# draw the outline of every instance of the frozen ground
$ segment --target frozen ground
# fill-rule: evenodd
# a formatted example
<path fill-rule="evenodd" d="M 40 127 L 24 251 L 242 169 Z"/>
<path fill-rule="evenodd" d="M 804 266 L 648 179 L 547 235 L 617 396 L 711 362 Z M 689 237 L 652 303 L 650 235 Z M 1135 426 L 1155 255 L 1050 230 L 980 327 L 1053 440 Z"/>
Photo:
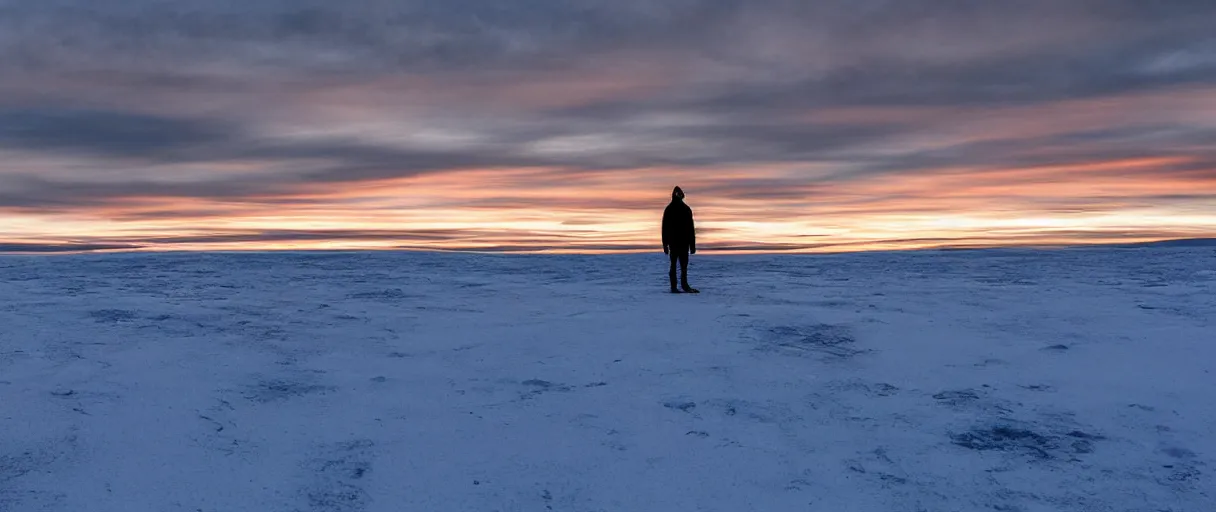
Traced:
<path fill-rule="evenodd" d="M 1216 249 L 1157 249 L 1001 251 L 782 257 L 693 257 L 692 272 L 701 296 L 668 295 L 664 255 L 577 257 L 367 253 L 339 254 L 191 254 L 0 257 L 0 511 L 734 511 L 1216 511 Z"/>

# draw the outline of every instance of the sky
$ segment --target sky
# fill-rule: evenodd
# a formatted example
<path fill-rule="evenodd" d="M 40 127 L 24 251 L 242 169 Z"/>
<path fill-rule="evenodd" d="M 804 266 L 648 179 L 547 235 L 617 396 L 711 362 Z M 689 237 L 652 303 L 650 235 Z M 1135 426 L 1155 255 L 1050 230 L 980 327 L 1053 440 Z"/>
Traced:
<path fill-rule="evenodd" d="M 1216 236 L 1216 2 L 1209 0 L 820 0 L 205 0 L 0 0 L 0 248 L 194 250 L 383 248 L 579 252 L 659 250 L 658 223 L 673 186 L 682 186 L 697 217 L 699 248 L 709 251 L 828 251 L 961 246 L 1079 244 Z"/>

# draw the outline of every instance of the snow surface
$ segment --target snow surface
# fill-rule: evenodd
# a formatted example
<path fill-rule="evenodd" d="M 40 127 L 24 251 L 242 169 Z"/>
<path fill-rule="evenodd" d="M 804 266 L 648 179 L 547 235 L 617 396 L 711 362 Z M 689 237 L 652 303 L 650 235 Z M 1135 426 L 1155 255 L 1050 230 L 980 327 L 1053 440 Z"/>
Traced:
<path fill-rule="evenodd" d="M 524 256 L 397 253 L 142 254 L 0 257 L 0 510 L 7 511 L 859 511 L 1216 511 L 1216 329 L 1216 250 L 1209 248 L 935 252 L 817 256 L 695 256 L 689 270 L 702 295 L 667 295 L 665 256 Z"/>

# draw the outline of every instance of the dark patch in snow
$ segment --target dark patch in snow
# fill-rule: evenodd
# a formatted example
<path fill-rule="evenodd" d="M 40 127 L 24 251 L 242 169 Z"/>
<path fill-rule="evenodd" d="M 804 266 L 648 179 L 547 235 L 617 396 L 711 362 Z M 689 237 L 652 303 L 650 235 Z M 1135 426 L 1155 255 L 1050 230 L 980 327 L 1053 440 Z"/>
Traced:
<path fill-rule="evenodd" d="M 1009 427 L 995 427 L 993 428 L 979 429 L 951 436 L 954 444 L 975 450 L 985 451 L 990 450 L 1027 452 L 1040 458 L 1051 458 L 1049 451 L 1058 448 L 1048 437 L 1026 430 Z"/>
<path fill-rule="evenodd" d="M 242 395 L 249 400 L 264 403 L 286 400 L 291 398 L 314 394 L 320 394 L 335 390 L 332 386 L 327 386 L 294 380 L 279 379 L 261 380 L 247 389 Z"/>
<path fill-rule="evenodd" d="M 216 433 L 221 432 L 226 428 L 223 425 L 223 424 L 210 417 L 205 415 L 199 414 L 199 418 L 211 423 Z"/>
<path fill-rule="evenodd" d="M 900 484 L 906 484 L 908 479 L 887 473 L 875 473 L 882 481 L 891 483 Z"/>
<path fill-rule="evenodd" d="M 694 430 L 692 431 L 687 431 L 686 435 L 699 437 L 704 438 L 709 436 L 708 432 L 702 431 L 698 431 Z"/>
<path fill-rule="evenodd" d="M 99 323 L 115 323 L 132 321 L 137 318 L 137 314 L 133 311 L 116 309 L 102 309 L 100 310 L 94 310 L 89 312 L 89 316 Z"/>
<path fill-rule="evenodd" d="M 526 400 L 548 392 L 568 392 L 572 390 L 570 386 L 539 379 L 530 379 L 521 382 L 522 385 L 533 388 L 532 390 L 522 394 L 521 399 Z"/>
<path fill-rule="evenodd" d="M 1069 432 L 1063 436 L 1039 433 L 1026 429 L 1009 426 L 997 426 L 973 429 L 967 432 L 951 435 L 952 442 L 957 445 L 979 451 L 997 451 L 1018 453 L 1046 460 L 1093 452 L 1093 440 L 1101 440 L 1105 437 L 1077 431 Z"/>
<path fill-rule="evenodd" d="M 978 400 L 979 396 L 974 390 L 968 389 L 963 390 L 953 390 L 940 392 L 933 395 L 933 398 L 941 402 L 954 406 L 960 406 Z"/>
<path fill-rule="evenodd" d="M 1162 452 L 1171 457 L 1179 459 L 1191 459 L 1196 457 L 1196 453 L 1188 449 L 1177 447 L 1167 447 L 1162 450 Z"/>
<path fill-rule="evenodd" d="M 880 447 L 871 452 L 859 454 L 862 458 L 856 459 L 847 459 L 843 462 L 848 470 L 863 475 L 867 478 L 875 480 L 881 485 L 885 487 L 892 484 L 901 485 L 908 483 L 908 479 L 894 472 L 904 472 L 890 457 L 884 448 Z"/>
<path fill-rule="evenodd" d="M 74 434 L 63 438 L 34 445 L 28 445 L 11 452 L 0 452 L 0 491 L 4 490 L 6 482 L 13 480 L 42 469 L 68 456 L 69 452 L 77 449 L 77 439 Z"/>
<path fill-rule="evenodd" d="M 387 381 L 387 378 L 383 376 L 378 376 L 370 379 L 373 382 L 379 383 L 383 383 Z"/>
<path fill-rule="evenodd" d="M 790 481 L 788 485 L 785 488 L 785 490 L 790 491 L 794 491 L 801 490 L 812 485 L 810 482 L 804 479 L 795 479 Z"/>
<path fill-rule="evenodd" d="M 685 412 L 689 412 L 696 407 L 696 403 L 691 401 L 670 401 L 663 403 L 663 406 L 670 409 L 680 410 Z"/>
<path fill-rule="evenodd" d="M 847 380 L 834 381 L 827 384 L 827 388 L 836 394 L 845 393 L 860 393 L 872 397 L 885 397 L 892 396 L 898 393 L 900 388 L 887 383 L 878 383 L 866 382 L 860 379 L 845 379 Z"/>
<path fill-rule="evenodd" d="M 1078 430 L 1074 430 L 1066 434 L 1067 436 L 1077 438 L 1089 440 L 1104 440 L 1106 437 L 1099 435 L 1086 433 Z"/>
<path fill-rule="evenodd" d="M 1100 440 L 1104 440 L 1105 436 L 1090 434 L 1075 430 L 1065 435 L 1077 439 L 1070 444 L 1074 452 L 1080 454 L 1088 454 L 1093 452 L 1093 445 L 1092 441 Z"/>
<path fill-rule="evenodd" d="M 1176 467 L 1174 466 L 1167 466 L 1171 470 L 1166 478 L 1169 482 L 1178 483 L 1189 483 L 1199 479 L 1202 474 L 1200 470 L 1192 466 L 1186 465 Z"/>
<path fill-rule="evenodd" d="M 348 298 L 366 300 L 391 301 L 397 301 L 413 297 L 412 295 L 398 288 L 388 289 L 354 293 L 348 295 Z"/>
<path fill-rule="evenodd" d="M 61 492 L 26 490 L 20 491 L 0 486 L 0 511 L 33 510 L 63 510 L 62 501 L 67 495 Z"/>
<path fill-rule="evenodd" d="M 761 335 L 775 348 L 796 353 L 818 353 L 840 359 L 846 359 L 867 352 L 855 347 L 856 340 L 850 327 L 842 325 L 820 324 L 812 324 L 801 326 L 779 326 L 766 329 Z"/>
<path fill-rule="evenodd" d="M 1088 454 L 1093 452 L 1093 444 L 1088 441 L 1082 440 L 1080 441 L 1074 441 L 1071 445 L 1075 453 L 1080 454 Z"/>
<path fill-rule="evenodd" d="M 827 308 L 846 308 L 854 305 L 854 303 L 842 300 L 824 300 L 822 301 L 813 301 L 809 303 L 815 306 Z"/>
<path fill-rule="evenodd" d="M 310 511 L 321 512 L 358 512 L 366 509 L 370 502 L 370 495 L 357 484 L 371 470 L 374 442 L 366 439 L 359 439 L 331 445 L 320 450 L 320 455 L 304 464 L 304 470 L 309 472 L 311 483 L 301 490 Z"/>
<path fill-rule="evenodd" d="M 250 455 L 254 443 L 242 436 L 232 418 L 232 412 L 236 410 L 227 400 L 217 399 L 215 405 L 204 410 L 196 410 L 197 417 L 208 425 L 211 431 L 200 440 L 201 444 L 225 455 L 231 456 L 239 453 L 243 455 Z"/>
<path fill-rule="evenodd" d="M 307 500 L 310 510 L 328 512 L 354 512 L 366 509 L 370 497 L 364 489 L 342 482 L 334 482 L 321 489 L 307 492 Z"/>
<path fill-rule="evenodd" d="M 0 482 L 5 482 L 26 475 L 45 463 L 45 459 L 39 453 L 28 451 L 24 451 L 20 453 L 8 454 L 0 454 Z"/>
<path fill-rule="evenodd" d="M 1048 351 L 1061 352 L 1069 350 L 1071 348 L 1067 345 L 1061 344 L 1055 344 L 1043 348 L 1042 350 Z"/>
<path fill-rule="evenodd" d="M 598 387 L 607 386 L 608 384 L 609 383 L 605 382 L 600 381 L 602 382 L 598 382 L 590 383 L 583 386 L 587 388 Z"/>
<path fill-rule="evenodd" d="M 1032 391 L 1045 392 L 1050 392 L 1055 391 L 1055 387 L 1048 385 L 1042 385 L 1036 384 L 1034 385 L 1027 385 L 1019 386 L 1025 389 Z"/>
<path fill-rule="evenodd" d="M 726 400 L 710 400 L 699 405 L 710 407 L 714 410 L 720 410 L 725 416 L 741 418 L 745 418 L 759 423 L 778 424 L 798 419 L 791 412 L 786 404 L 771 401 L 757 402 L 735 399 Z M 691 408 L 699 406 L 695 403 L 690 401 L 685 403 L 678 401 L 671 401 L 664 405 L 670 408 L 680 408 L 675 406 L 682 405 Z M 811 398 L 812 402 L 819 400 L 818 398 Z"/>

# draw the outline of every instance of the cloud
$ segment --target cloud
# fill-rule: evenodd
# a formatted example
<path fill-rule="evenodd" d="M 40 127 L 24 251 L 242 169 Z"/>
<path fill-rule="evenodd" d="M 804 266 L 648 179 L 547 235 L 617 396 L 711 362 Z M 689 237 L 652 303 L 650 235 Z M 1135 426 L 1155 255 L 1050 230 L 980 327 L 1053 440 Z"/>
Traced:
<path fill-rule="evenodd" d="M 138 237 L 141 243 L 161 245 L 194 244 L 211 244 L 249 242 L 293 242 L 331 240 L 392 241 L 430 241 L 455 239 L 467 237 L 471 234 L 457 230 L 240 230 L 232 232 L 224 232 L 193 235 Z"/>
<path fill-rule="evenodd" d="M 221 124 L 201 121 L 173 119 L 132 113 L 48 108 L 29 108 L 18 110 L 0 111 L 0 146 L 20 149 L 42 151 L 81 150 L 116 156 L 146 155 L 194 148 L 225 141 L 228 131 Z"/>
<path fill-rule="evenodd" d="M 633 244 L 628 241 L 596 236 L 571 243 L 551 233 L 523 230 L 512 233 L 472 229 L 363 230 L 357 229 L 283 229 L 275 230 L 235 229 L 180 235 L 140 235 L 129 237 L 96 237 L 95 241 L 85 237 L 80 241 L 66 243 L 44 243 L 0 242 L 0 252 L 75 252 L 108 250 L 159 249 L 187 246 L 194 247 L 228 247 L 249 244 L 268 245 L 316 242 L 365 244 L 369 248 L 390 249 L 394 248 L 505 252 L 538 251 L 575 248 L 586 251 L 615 251 L 656 250 L 654 245 Z"/>

